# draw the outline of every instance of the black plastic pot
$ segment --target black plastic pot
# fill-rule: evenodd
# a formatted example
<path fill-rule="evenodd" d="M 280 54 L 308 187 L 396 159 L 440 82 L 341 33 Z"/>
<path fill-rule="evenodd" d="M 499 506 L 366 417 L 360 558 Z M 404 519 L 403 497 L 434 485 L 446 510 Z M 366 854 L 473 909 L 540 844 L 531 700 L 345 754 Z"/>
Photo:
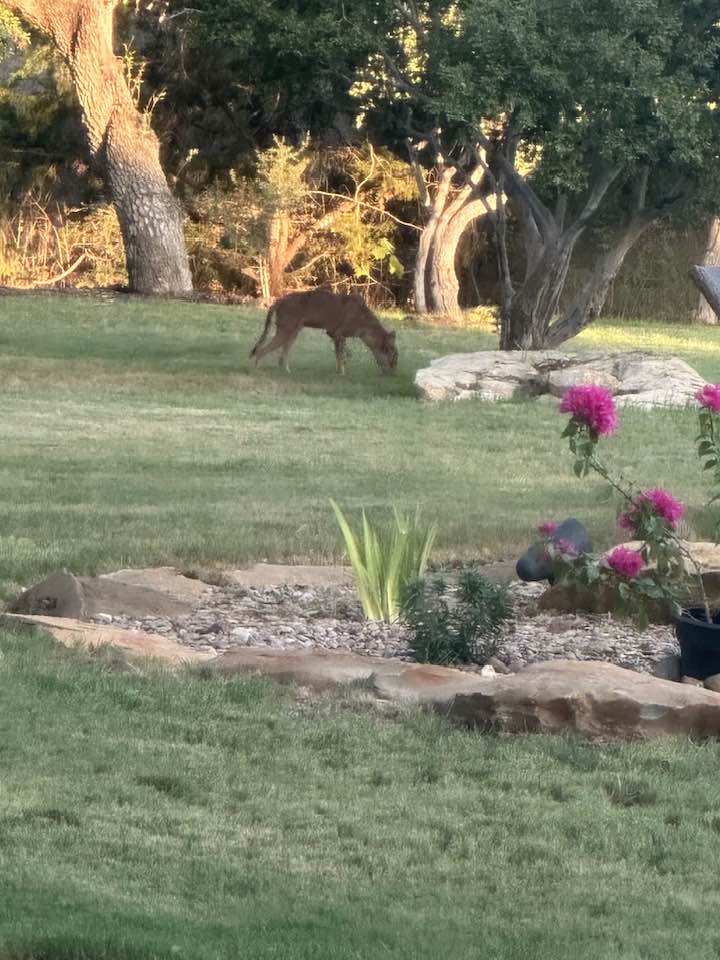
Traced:
<path fill-rule="evenodd" d="M 675 620 L 675 629 L 681 652 L 681 675 L 703 680 L 710 676 L 720 673 L 720 611 L 712 615 L 712 622 L 708 622 L 704 608 L 690 608 Z"/>

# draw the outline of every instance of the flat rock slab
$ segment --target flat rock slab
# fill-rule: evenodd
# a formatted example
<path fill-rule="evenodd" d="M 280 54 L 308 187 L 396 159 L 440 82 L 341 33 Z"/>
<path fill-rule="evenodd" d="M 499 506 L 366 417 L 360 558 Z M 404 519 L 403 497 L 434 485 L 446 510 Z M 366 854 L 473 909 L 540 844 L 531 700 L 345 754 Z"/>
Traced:
<path fill-rule="evenodd" d="M 449 668 L 331 653 L 281 652 L 249 648 L 220 656 L 211 666 L 222 674 L 257 672 L 319 691 L 354 682 L 371 684 L 378 698 L 419 704 L 437 711 L 460 725 L 518 733 L 557 733 L 570 730 L 591 737 L 631 738 L 664 735 L 720 735 L 720 694 L 694 686 L 676 683 L 602 662 L 558 660 L 534 664 L 516 674 L 484 677 Z"/>
<path fill-rule="evenodd" d="M 633 351 L 606 354 L 595 352 L 566 354 L 555 351 L 483 351 L 474 353 L 448 355 L 432 361 L 430 366 L 418 371 L 415 378 L 416 389 L 421 399 L 437 401 L 474 398 L 497 401 L 518 398 L 560 397 L 571 385 L 592 383 L 604 385 L 615 396 L 618 406 L 633 405 L 646 407 L 663 406 L 685 406 L 694 402 L 695 394 L 707 383 L 688 363 L 676 357 Z"/>
<path fill-rule="evenodd" d="M 215 658 L 216 654 L 198 651 L 178 643 L 170 638 L 155 634 L 138 631 L 132 631 L 112 626 L 88 623 L 72 618 L 61 618 L 48 616 L 7 614 L 1 616 L 13 621 L 26 623 L 47 630 L 56 640 L 69 647 L 97 648 L 108 644 L 130 655 L 154 658 L 172 665 L 194 662 L 205 662 Z"/>
<path fill-rule="evenodd" d="M 434 665 L 414 664 L 391 658 L 376 658 L 344 653 L 305 651 L 275 651 L 253 646 L 219 656 L 212 664 L 213 669 L 222 674 L 253 672 L 264 674 L 286 682 L 294 682 L 318 691 L 352 683 L 370 683 L 380 698 L 406 701 L 423 702 L 430 696 L 446 701 L 460 690 L 467 691 L 478 687 L 477 675 L 454 669 Z"/>
<path fill-rule="evenodd" d="M 287 585 L 295 586 L 300 585 L 319 586 L 347 585 L 352 583 L 352 574 L 349 568 L 338 566 L 275 564 L 259 563 L 250 568 L 227 571 L 227 576 L 231 581 L 240 585 L 260 588 Z"/>
<path fill-rule="evenodd" d="M 594 661 L 549 661 L 534 664 L 517 674 L 497 677 L 484 683 L 483 689 L 455 694 L 446 711 L 451 720 L 475 727 L 496 728 L 511 732 L 558 733 L 569 729 L 591 737 L 647 737 L 661 735 L 717 736 L 720 732 L 720 694 L 698 687 L 678 683 L 626 670 L 609 663 Z"/>
<path fill-rule="evenodd" d="M 180 601 L 187 603 L 194 604 L 201 600 L 211 588 L 208 584 L 200 580 L 185 576 L 172 567 L 165 566 L 152 568 L 130 569 L 124 569 L 108 574 L 101 575 L 98 579 L 102 581 L 111 581 L 121 583 L 126 585 L 150 589 Z"/>
<path fill-rule="evenodd" d="M 176 592 L 170 593 L 138 583 L 128 582 L 113 575 L 97 577 L 77 577 L 67 573 L 54 573 L 38 584 L 25 591 L 8 609 L 12 613 L 72 618 L 80 620 L 101 615 L 143 617 L 152 616 L 179 617 L 189 614 L 196 602 L 196 598 L 182 598 Z M 130 575 L 131 571 L 121 571 L 122 575 Z"/>

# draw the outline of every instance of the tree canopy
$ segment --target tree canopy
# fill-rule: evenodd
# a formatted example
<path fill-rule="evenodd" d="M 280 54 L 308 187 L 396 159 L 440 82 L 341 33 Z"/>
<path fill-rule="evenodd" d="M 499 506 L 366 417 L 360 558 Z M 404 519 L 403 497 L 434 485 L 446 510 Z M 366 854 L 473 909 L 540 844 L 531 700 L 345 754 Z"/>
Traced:
<path fill-rule="evenodd" d="M 416 223 L 428 267 L 415 261 L 415 298 L 443 311 L 457 304 L 457 287 L 446 279 L 457 267 L 457 250 L 472 223 L 481 221 L 494 246 L 504 346 L 553 344 L 574 334 L 596 316 L 628 250 L 658 218 L 708 216 L 717 212 L 720 194 L 719 31 L 716 11 L 709 0 L 348 0 L 195 0 L 190 8 L 177 0 L 138 1 L 123 8 L 117 38 L 146 62 L 140 94 L 146 103 L 155 97 L 153 119 L 166 169 L 189 194 L 234 170 L 253 178 L 258 156 L 278 139 L 322 151 L 368 142 L 413 169 L 419 192 L 413 205 L 402 188 L 395 213 Z M 580 242 L 592 236 L 599 252 L 594 275 L 572 299 L 565 294 L 567 277 Z M 341 176 L 329 192 L 349 190 Z"/>

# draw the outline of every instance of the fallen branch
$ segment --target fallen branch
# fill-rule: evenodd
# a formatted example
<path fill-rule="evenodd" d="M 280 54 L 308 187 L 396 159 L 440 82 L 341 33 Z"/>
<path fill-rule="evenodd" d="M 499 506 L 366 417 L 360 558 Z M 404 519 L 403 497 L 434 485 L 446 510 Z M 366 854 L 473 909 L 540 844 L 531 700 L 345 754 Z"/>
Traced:
<path fill-rule="evenodd" d="M 61 281 L 74 272 L 84 260 L 89 258 L 87 253 L 83 252 L 72 265 L 59 275 L 48 280 L 37 281 L 33 281 L 33 286 L 37 287 L 42 286 L 50 286 Z"/>

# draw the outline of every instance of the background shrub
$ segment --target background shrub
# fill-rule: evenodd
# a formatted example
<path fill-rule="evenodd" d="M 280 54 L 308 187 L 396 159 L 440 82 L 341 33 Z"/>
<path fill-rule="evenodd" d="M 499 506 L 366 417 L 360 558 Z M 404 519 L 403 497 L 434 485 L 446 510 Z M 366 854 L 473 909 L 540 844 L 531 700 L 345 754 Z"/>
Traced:
<path fill-rule="evenodd" d="M 401 615 L 412 631 L 410 644 L 417 661 L 442 664 L 464 662 L 484 663 L 499 650 L 498 627 L 510 617 L 512 611 L 507 588 L 490 581 L 475 570 L 466 570 L 460 576 L 457 588 L 450 588 L 444 580 L 418 578 L 409 584 L 402 598 Z"/>

